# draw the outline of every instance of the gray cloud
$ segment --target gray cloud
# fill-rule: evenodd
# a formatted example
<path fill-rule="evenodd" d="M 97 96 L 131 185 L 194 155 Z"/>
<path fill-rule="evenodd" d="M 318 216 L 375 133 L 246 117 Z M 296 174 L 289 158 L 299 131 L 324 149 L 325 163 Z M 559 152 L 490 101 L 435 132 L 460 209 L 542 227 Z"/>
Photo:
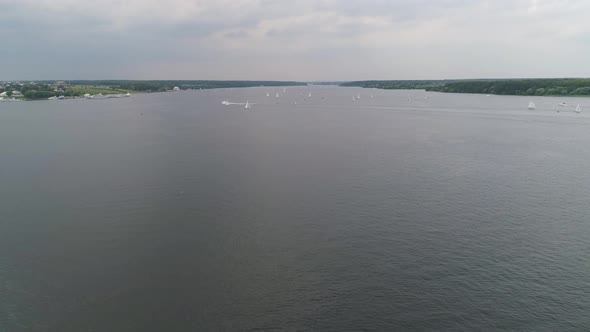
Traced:
<path fill-rule="evenodd" d="M 590 25 L 584 15 L 590 11 L 590 2 L 579 0 L 309 0 L 290 1 L 268 0 L 98 0 L 94 1 L 68 0 L 0 0 L 0 30 L 5 36 L 1 44 L 0 61 L 3 65 L 0 79 L 78 79 L 89 78 L 184 79 L 275 79 L 318 80 L 510 77 L 590 76 L 590 69 L 584 56 L 590 52 Z"/>

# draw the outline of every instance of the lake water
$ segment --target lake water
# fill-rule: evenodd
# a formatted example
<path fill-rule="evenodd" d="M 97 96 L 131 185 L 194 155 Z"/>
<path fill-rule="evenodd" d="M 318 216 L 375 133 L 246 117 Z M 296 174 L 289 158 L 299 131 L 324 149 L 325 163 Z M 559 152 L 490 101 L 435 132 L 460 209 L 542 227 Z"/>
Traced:
<path fill-rule="evenodd" d="M 323 87 L 259 88 L 145 94 L 119 99 L 47 101 L 0 104 L 0 331 L 231 331 L 312 330 L 333 331 L 386 330 L 470 330 L 581 331 L 590 329 L 590 99 L 470 95 Z M 257 103 L 250 109 L 220 104 L 224 100 Z M 536 111 L 526 110 L 529 100 L 536 102 Z M 579 102 L 582 114 L 571 112 Z M 567 107 L 555 106 L 565 100 Z"/>

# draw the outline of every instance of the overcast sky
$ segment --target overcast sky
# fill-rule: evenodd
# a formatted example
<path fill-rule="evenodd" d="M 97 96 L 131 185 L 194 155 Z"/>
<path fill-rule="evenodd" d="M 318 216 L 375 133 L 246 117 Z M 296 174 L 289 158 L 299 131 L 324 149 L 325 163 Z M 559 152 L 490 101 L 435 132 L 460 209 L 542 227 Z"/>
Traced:
<path fill-rule="evenodd" d="M 237 79 L 301 80 L 424 79 L 502 77 L 590 77 L 590 1 L 581 0 L 93 0 L 0 0 L 0 80 L 19 79 Z"/>

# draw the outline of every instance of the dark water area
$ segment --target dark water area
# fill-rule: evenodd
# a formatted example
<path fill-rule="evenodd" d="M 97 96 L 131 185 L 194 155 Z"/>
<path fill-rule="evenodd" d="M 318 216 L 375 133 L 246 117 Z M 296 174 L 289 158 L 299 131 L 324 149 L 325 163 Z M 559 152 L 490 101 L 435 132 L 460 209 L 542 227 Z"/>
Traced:
<path fill-rule="evenodd" d="M 590 99 L 533 97 L 537 110 L 527 111 L 528 98 L 326 87 L 257 88 L 133 95 L 122 99 L 45 101 L 0 104 L 0 331 L 249 331 L 470 330 L 581 331 L 590 329 Z M 224 100 L 255 103 L 251 109 L 220 103 Z M 589 113 L 571 113 L 577 103 Z"/>

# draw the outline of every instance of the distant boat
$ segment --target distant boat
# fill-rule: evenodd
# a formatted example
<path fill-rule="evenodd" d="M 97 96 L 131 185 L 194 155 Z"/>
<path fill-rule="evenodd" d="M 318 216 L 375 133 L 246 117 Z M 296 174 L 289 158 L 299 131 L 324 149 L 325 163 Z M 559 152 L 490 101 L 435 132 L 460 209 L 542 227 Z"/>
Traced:
<path fill-rule="evenodd" d="M 277 98 L 279 98 L 279 93 L 277 92 L 275 96 Z"/>
<path fill-rule="evenodd" d="M 308 98 L 312 96 L 311 91 L 308 95 Z"/>
<path fill-rule="evenodd" d="M 283 91 L 284 94 L 286 92 L 286 88 L 284 88 Z"/>
<path fill-rule="evenodd" d="M 564 102 L 562 102 L 557 105 L 559 106 L 561 106 L 564 107 L 568 105 Z"/>
<path fill-rule="evenodd" d="M 266 95 L 268 98 L 270 95 L 268 91 Z"/>
<path fill-rule="evenodd" d="M 49 97 L 48 100 L 56 100 L 57 98 L 57 96 L 51 96 L 53 97 Z"/>
<path fill-rule="evenodd" d="M 575 112 L 577 113 L 581 113 L 581 108 L 579 104 L 576 106 Z"/>
<path fill-rule="evenodd" d="M 355 102 L 356 100 L 355 96 L 352 96 L 352 101 Z"/>
<path fill-rule="evenodd" d="M 65 97 L 64 95 L 61 95 L 57 97 L 58 100 L 62 100 L 66 98 Z"/>
<path fill-rule="evenodd" d="M 535 105 L 531 100 L 528 105 L 528 109 L 530 110 L 534 110 L 536 107 Z"/>
<path fill-rule="evenodd" d="M 240 105 L 246 106 L 243 108 L 250 109 L 254 103 L 249 103 L 249 101 L 246 101 L 246 103 L 232 102 L 231 102 L 227 100 L 223 100 L 222 103 L 222 104 L 227 106 L 232 105 Z"/>
<path fill-rule="evenodd" d="M 357 99 L 361 99 L 360 94 L 358 94 L 357 97 Z"/>

